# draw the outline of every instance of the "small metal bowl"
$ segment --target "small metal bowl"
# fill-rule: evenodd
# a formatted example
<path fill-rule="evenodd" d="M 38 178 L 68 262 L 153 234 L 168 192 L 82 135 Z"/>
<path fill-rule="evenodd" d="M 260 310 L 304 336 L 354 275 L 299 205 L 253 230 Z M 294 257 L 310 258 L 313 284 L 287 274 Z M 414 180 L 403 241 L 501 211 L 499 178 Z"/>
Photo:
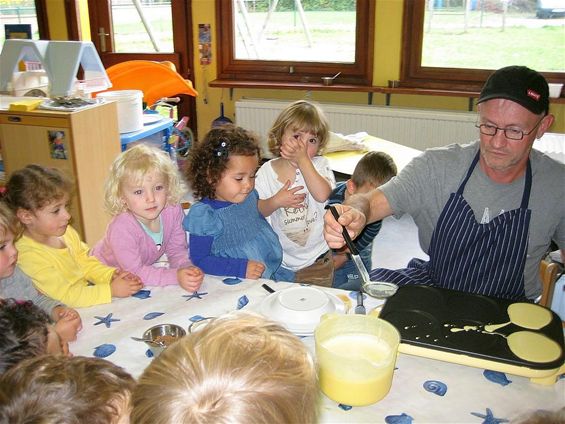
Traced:
<path fill-rule="evenodd" d="M 150 342 L 146 343 L 155 357 L 159 355 L 165 348 L 187 334 L 186 331 L 180 326 L 173 324 L 160 324 L 150 328 L 143 333 L 143 338 L 153 341 L 154 343 Z"/>

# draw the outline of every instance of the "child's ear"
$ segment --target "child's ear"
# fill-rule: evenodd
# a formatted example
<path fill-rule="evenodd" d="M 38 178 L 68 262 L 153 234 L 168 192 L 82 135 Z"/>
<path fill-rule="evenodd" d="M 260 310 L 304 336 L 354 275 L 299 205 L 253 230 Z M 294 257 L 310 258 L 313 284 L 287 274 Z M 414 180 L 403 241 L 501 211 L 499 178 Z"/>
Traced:
<path fill-rule="evenodd" d="M 346 181 L 346 189 L 349 195 L 352 195 L 356 193 L 357 189 L 356 184 L 350 179 Z"/>
<path fill-rule="evenodd" d="M 21 208 L 20 208 L 16 210 L 16 215 L 19 220 L 22 224 L 26 225 L 30 224 L 33 217 L 33 213 L 29 210 Z"/>

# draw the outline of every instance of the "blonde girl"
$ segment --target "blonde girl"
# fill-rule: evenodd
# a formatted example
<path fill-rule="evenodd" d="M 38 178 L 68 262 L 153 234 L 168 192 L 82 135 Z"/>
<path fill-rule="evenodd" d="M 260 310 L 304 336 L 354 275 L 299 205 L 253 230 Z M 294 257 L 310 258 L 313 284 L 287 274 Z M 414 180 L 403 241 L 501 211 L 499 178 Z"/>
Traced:
<path fill-rule="evenodd" d="M 304 343 L 280 325 L 255 314 L 238 311 L 217 318 L 198 332 L 190 334 L 168 348 L 148 366 L 139 379 L 132 398 L 132 422 L 137 424 L 216 423 L 316 423 L 318 414 L 317 405 L 319 393 L 315 365 Z"/>
<path fill-rule="evenodd" d="M 21 222 L 24 228 L 22 237 L 16 242 L 16 247 L 19 252 L 18 266 L 32 279 L 35 286 L 42 293 L 71 307 L 82 307 L 111 302 L 112 297 L 128 297 L 143 287 L 137 276 L 103 264 L 97 259 L 88 255 L 89 247 L 82 241 L 74 228 L 69 224 L 71 217 L 68 207 L 72 190 L 72 182 L 64 173 L 55 168 L 48 168 L 38 165 L 29 165 L 24 168 L 16 171 L 11 175 L 7 184 L 6 201 Z"/>
<path fill-rule="evenodd" d="M 280 240 L 284 252 L 282 265 L 275 278 L 281 280 L 308 283 L 326 286 L 331 286 L 333 279 L 333 262 L 331 253 L 323 237 L 323 223 L 324 207 L 335 184 L 335 178 L 327 160 L 320 153 L 328 141 L 329 136 L 328 123 L 322 110 L 316 105 L 307 101 L 301 100 L 292 103 L 283 110 L 275 121 L 269 133 L 269 146 L 272 153 L 277 157 L 264 164 L 257 174 L 257 190 L 259 194 L 259 208 L 264 217 L 269 217 L 269 221 Z"/>
<path fill-rule="evenodd" d="M 176 284 L 189 291 L 197 291 L 203 280 L 204 273 L 192 264 L 189 258 L 186 235 L 182 227 L 182 221 L 184 214 L 179 202 L 185 192 L 185 188 L 176 165 L 165 152 L 147 144 L 139 144 L 120 154 L 113 163 L 105 187 L 105 205 L 107 212 L 113 216 L 105 236 L 94 248 L 92 254 L 108 265 L 118 267 L 136 274 L 145 285 L 162 286 Z"/>
<path fill-rule="evenodd" d="M 199 144 L 190 151 L 189 165 L 186 171 L 186 176 L 198 201 L 191 207 L 183 225 L 190 235 L 191 257 L 195 264 L 201 267 L 206 273 L 254 279 L 271 277 L 280 267 L 282 251 L 278 238 L 257 208 L 258 195 L 254 188 L 255 184 L 255 176 L 259 162 L 259 148 L 256 138 L 249 132 L 242 128 L 230 125 L 212 129 Z"/>

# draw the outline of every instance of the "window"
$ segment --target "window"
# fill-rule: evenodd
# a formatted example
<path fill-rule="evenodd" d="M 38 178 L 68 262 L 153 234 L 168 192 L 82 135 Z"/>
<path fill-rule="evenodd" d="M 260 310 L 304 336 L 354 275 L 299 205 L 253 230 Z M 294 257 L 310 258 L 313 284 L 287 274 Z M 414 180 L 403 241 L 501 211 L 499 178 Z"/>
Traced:
<path fill-rule="evenodd" d="M 565 46 L 563 42 L 564 20 L 557 17 L 546 18 L 545 15 L 536 14 L 536 2 L 525 0 L 515 1 L 497 0 L 406 0 L 403 21 L 403 51 L 401 77 L 403 86 L 444 89 L 479 90 L 492 70 L 509 65 L 525 65 L 542 72 L 548 80 L 562 80 L 565 76 Z"/>
<path fill-rule="evenodd" d="M 0 2 L 0 22 L 2 22 L 0 29 L 0 46 L 5 41 L 6 31 L 10 32 L 10 27 L 14 28 L 14 32 L 10 34 L 10 38 L 28 38 L 24 27 L 17 28 L 22 25 L 31 25 L 31 39 L 37 40 L 47 38 L 47 23 L 45 19 L 44 7 L 44 1 L 28 0 L 4 0 Z M 5 25 L 11 26 L 6 28 Z"/>
<path fill-rule="evenodd" d="M 374 0 L 337 0 L 329 2 L 324 0 L 217 0 L 217 22 L 219 67 L 218 79 L 233 79 L 253 81 L 320 82 L 320 76 L 330 76 L 340 72 L 339 83 L 370 85 L 372 78 L 374 26 Z"/>

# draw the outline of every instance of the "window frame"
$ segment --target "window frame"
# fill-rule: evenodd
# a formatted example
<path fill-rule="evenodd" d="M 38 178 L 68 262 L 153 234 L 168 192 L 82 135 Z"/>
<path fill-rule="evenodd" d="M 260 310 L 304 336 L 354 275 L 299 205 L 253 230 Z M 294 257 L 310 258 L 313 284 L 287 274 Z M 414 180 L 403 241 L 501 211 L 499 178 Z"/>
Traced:
<path fill-rule="evenodd" d="M 216 40 L 216 56 L 218 60 L 217 78 L 223 80 L 256 81 L 266 81 L 294 83 L 303 83 L 320 82 L 320 77 L 336 74 L 341 71 L 340 83 L 367 86 L 372 85 L 373 60 L 375 0 L 357 0 L 356 17 L 356 47 L 355 62 L 351 64 L 337 63 L 289 61 L 236 60 L 234 56 L 233 21 L 232 17 L 234 12 L 232 0 L 216 0 Z"/>
<path fill-rule="evenodd" d="M 495 70 L 460 68 L 426 67 L 421 65 L 421 61 L 424 31 L 424 24 L 426 0 L 404 0 L 401 68 L 400 77 L 402 87 L 436 89 L 479 91 L 488 77 Z M 565 73 L 555 72 L 542 72 L 548 81 L 562 81 L 565 77 Z"/>

